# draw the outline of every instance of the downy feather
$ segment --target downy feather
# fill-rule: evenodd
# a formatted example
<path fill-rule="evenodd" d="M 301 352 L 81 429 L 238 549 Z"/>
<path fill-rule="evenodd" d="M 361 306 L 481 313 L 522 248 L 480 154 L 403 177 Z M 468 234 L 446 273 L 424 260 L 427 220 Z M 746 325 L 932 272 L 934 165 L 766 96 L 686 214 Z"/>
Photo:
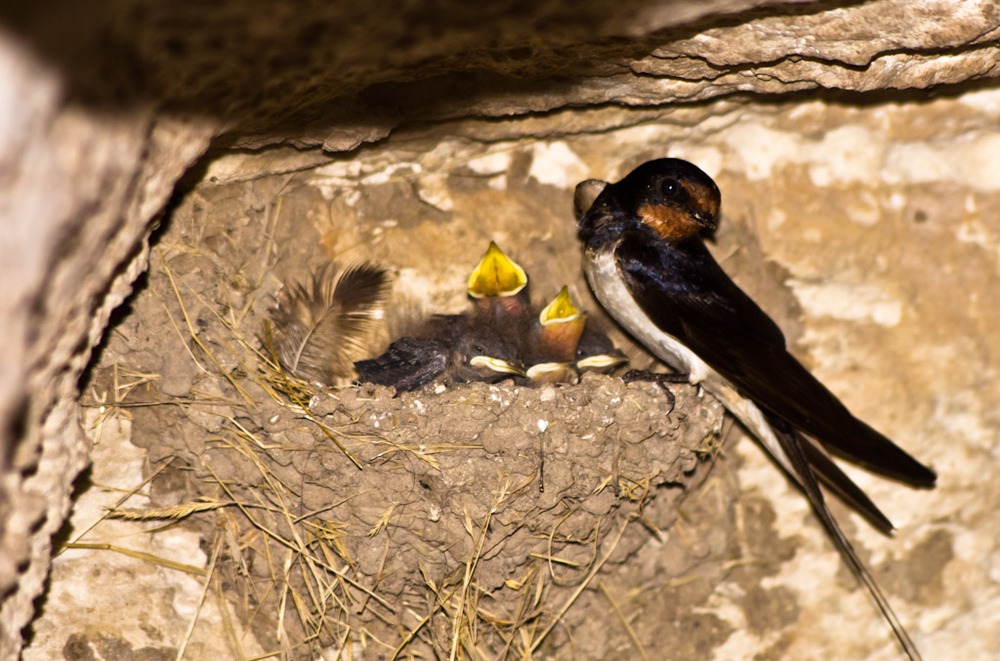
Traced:
<path fill-rule="evenodd" d="M 274 349 L 283 368 L 294 376 L 325 385 L 333 385 L 353 377 L 353 362 L 365 355 L 373 322 L 380 316 L 390 283 L 388 271 L 368 262 L 343 267 L 332 261 L 314 272 L 310 282 L 289 284 L 279 295 L 277 308 L 272 312 Z"/>

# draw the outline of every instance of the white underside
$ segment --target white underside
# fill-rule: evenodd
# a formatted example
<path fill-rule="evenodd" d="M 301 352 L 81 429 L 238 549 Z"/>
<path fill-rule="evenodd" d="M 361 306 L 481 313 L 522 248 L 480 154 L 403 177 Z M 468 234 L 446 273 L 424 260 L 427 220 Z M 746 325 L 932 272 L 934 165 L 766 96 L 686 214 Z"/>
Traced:
<path fill-rule="evenodd" d="M 757 406 L 750 400 L 740 395 L 728 381 L 677 339 L 659 329 L 642 310 L 625 286 L 614 256 L 615 248 L 597 253 L 585 252 L 584 271 L 592 289 L 604 308 L 636 339 L 659 358 L 677 371 L 690 374 L 690 382 L 701 386 L 720 401 L 764 446 L 767 451 L 792 475 L 798 477 L 774 432 Z"/>

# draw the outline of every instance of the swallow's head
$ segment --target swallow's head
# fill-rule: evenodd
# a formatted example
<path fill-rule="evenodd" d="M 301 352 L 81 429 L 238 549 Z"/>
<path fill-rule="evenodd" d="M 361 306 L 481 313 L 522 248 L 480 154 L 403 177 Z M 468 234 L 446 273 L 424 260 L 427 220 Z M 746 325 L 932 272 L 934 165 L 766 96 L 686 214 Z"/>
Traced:
<path fill-rule="evenodd" d="M 697 166 L 680 159 L 667 158 L 646 162 L 618 182 L 607 186 L 596 198 L 590 208 L 579 219 L 579 234 L 588 247 L 593 249 L 611 241 L 616 241 L 622 232 L 636 230 L 650 233 L 659 240 L 675 243 L 706 233 L 710 233 L 717 228 L 721 197 L 715 182 Z"/>
<path fill-rule="evenodd" d="M 611 339 L 604 333 L 587 327 L 584 331 L 577 345 L 576 360 L 576 367 L 578 371 L 596 371 L 603 372 L 628 363 L 628 358 L 621 350 L 615 347 Z"/>
<path fill-rule="evenodd" d="M 537 361 L 554 362 L 572 362 L 575 356 L 578 342 L 586 324 L 586 315 L 575 306 L 568 292 L 568 288 L 564 286 L 559 293 L 538 315 L 537 324 L 531 334 L 531 357 Z"/>
<path fill-rule="evenodd" d="M 493 382 L 514 376 L 524 376 L 517 345 L 493 327 L 483 323 L 473 322 L 455 338 L 452 348 L 453 355 L 450 376 L 457 381 L 478 381 Z"/>

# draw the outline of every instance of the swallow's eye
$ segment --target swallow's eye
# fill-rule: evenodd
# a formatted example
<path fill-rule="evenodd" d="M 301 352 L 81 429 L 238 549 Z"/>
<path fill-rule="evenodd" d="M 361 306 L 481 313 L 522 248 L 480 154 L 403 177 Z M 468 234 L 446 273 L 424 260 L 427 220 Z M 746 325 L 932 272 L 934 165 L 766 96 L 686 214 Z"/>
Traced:
<path fill-rule="evenodd" d="M 668 198 L 672 198 L 677 196 L 681 188 L 679 183 L 676 179 L 668 178 L 661 183 L 661 191 L 664 196 Z"/>
<path fill-rule="evenodd" d="M 483 355 L 486 353 L 485 352 L 484 348 L 477 344 L 473 344 L 471 348 L 472 348 L 472 353 L 475 355 Z"/>

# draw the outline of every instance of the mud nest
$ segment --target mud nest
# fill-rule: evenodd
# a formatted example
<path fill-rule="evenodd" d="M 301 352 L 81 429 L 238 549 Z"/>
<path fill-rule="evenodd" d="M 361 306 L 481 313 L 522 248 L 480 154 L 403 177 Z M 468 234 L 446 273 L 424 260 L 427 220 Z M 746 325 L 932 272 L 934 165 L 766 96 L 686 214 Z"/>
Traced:
<path fill-rule="evenodd" d="M 204 373 L 188 396 L 166 399 L 154 377 L 131 389 L 120 405 L 133 407 L 133 442 L 148 444 L 154 472 L 152 491 L 157 510 L 125 513 L 140 518 L 182 518 L 200 528 L 228 595 L 260 640 L 292 658 L 313 658 L 325 648 L 361 650 L 388 658 L 448 656 L 455 650 L 469 657 L 523 657 L 539 647 L 557 622 L 599 571 L 612 572 L 673 523 L 678 503 L 692 483 L 702 478 L 718 436 L 723 411 L 688 385 L 676 388 L 674 409 L 661 385 L 631 382 L 604 375 L 585 375 L 580 384 L 525 388 L 510 383 L 439 386 L 397 395 L 392 388 L 364 386 L 316 392 L 306 403 L 301 390 L 273 388 L 275 374 L 244 372 L 237 366 L 224 373 Z M 222 347 L 249 352 L 236 336 L 205 339 L 226 325 L 206 326 L 192 345 L 201 348 L 203 363 L 223 365 L 213 352 Z M 120 367 L 108 367 L 97 376 L 124 382 Z"/>
<path fill-rule="evenodd" d="M 222 568 L 250 617 L 257 612 L 257 638 L 276 642 L 274 615 L 282 615 L 291 651 L 352 645 L 383 655 L 446 656 L 456 647 L 469 657 L 524 654 L 541 643 L 547 630 L 600 568 L 625 562 L 637 549 L 672 523 L 676 506 L 711 447 L 720 411 L 693 405 L 691 388 L 679 392 L 679 406 L 698 415 L 665 414 L 664 394 L 651 384 L 631 384 L 605 376 L 590 376 L 581 385 L 540 389 L 480 384 L 400 395 L 383 388 L 355 388 L 316 395 L 309 417 L 278 405 L 262 408 L 264 423 L 230 431 L 211 443 L 192 471 L 198 482 L 223 488 L 226 498 L 244 505 L 230 519 L 232 553 Z M 345 450 L 364 468 L 360 471 L 344 454 Z"/>
<path fill-rule="evenodd" d="M 397 396 L 391 388 L 364 386 L 316 393 L 305 408 L 267 387 L 267 380 L 231 375 L 201 381 L 203 396 L 163 401 L 153 388 L 132 390 L 133 439 L 141 443 L 154 437 L 167 442 L 148 446 L 154 462 L 153 497 L 160 510 L 126 513 L 141 518 L 182 518 L 202 531 L 228 595 L 261 642 L 294 658 L 314 658 L 322 649 L 356 650 L 386 658 L 448 656 L 454 649 L 468 657 L 521 657 L 537 647 L 600 570 L 610 573 L 672 525 L 680 499 L 705 475 L 723 412 L 691 387 L 678 387 L 673 412 L 661 386 L 586 374 L 580 384 L 527 388 L 505 383 L 430 388 Z M 223 404 L 219 396 L 239 386 L 247 400 Z M 219 389 L 214 397 L 207 394 L 208 381 Z"/>
<path fill-rule="evenodd" d="M 132 418 L 132 443 L 148 450 L 152 509 L 116 512 L 133 519 L 176 519 L 199 530 L 211 560 L 208 572 L 264 647 L 292 659 L 363 653 L 366 658 L 522 658 L 540 650 L 558 657 L 574 634 L 566 619 L 599 576 L 625 591 L 649 580 L 664 568 L 622 571 L 652 540 L 663 541 L 684 496 L 706 475 L 720 435 L 723 410 L 694 387 L 625 382 L 613 376 L 587 374 L 579 384 L 527 388 L 510 383 L 433 386 L 409 394 L 369 385 L 323 390 L 290 379 L 269 357 L 261 334 L 281 286 L 272 264 L 288 265 L 316 243 L 309 234 L 291 232 L 283 244 L 274 219 L 282 201 L 294 209 L 296 196 L 285 185 L 277 202 L 259 203 L 266 184 L 255 182 L 187 197 L 159 239 L 145 283 L 114 328 L 86 386 L 93 403 Z M 147 523 L 155 534 L 170 534 L 159 521 Z M 596 616 L 614 619 L 611 605 Z"/>

